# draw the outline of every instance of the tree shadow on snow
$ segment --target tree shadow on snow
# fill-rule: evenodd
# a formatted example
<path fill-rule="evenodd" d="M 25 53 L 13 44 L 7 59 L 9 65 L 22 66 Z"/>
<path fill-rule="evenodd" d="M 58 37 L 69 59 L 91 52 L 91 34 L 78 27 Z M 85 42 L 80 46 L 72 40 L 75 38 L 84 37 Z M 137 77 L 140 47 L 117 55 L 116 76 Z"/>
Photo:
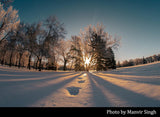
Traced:
<path fill-rule="evenodd" d="M 79 77 L 84 73 L 79 73 L 77 74 L 76 72 L 77 75 L 73 77 L 66 79 L 59 83 L 55 84 L 51 85 L 53 84 L 44 87 L 40 87 L 32 90 L 27 90 L 23 89 L 19 91 L 16 91 L 16 88 L 14 92 L 8 92 L 7 96 L 6 94 L 1 95 L 0 100 L 1 100 L 0 102 L 0 106 L 3 107 L 29 107 L 33 104 L 39 100 L 44 98 L 55 92 L 59 89 L 61 88 L 68 83 L 72 81 L 78 77 Z M 33 85 L 38 83 L 39 82 L 35 82 L 34 84 L 33 82 Z M 9 96 L 11 97 L 8 97 Z"/>
<path fill-rule="evenodd" d="M 121 76 L 123 77 L 115 76 L 113 77 L 109 75 L 105 74 L 101 74 L 99 75 L 105 76 L 109 78 L 112 78 L 124 80 L 133 81 L 139 83 L 143 83 L 156 85 L 160 85 L 160 77 L 159 79 L 157 75 L 157 78 L 145 78 L 145 75 L 144 78 L 136 78 L 132 77 L 132 78 L 125 77 Z M 138 76 L 137 75 L 137 77 L 138 77 Z M 146 75 L 146 77 L 147 77 L 147 76 Z"/>
<path fill-rule="evenodd" d="M 105 88 L 107 90 L 111 92 L 117 96 L 119 98 L 124 100 L 128 102 L 128 104 L 132 107 L 148 107 L 152 106 L 153 107 L 157 107 L 155 106 L 159 107 L 160 103 L 160 101 L 152 98 L 147 97 L 141 94 L 136 93 L 126 89 L 113 84 L 109 82 L 108 82 L 100 77 L 93 75 L 89 73 L 91 75 L 89 75 L 91 80 L 90 80 L 92 85 L 93 93 L 93 99 L 95 103 L 95 105 L 99 107 L 99 106 L 103 106 L 105 103 L 107 107 L 108 107 L 112 105 L 111 102 L 107 101 L 105 98 L 104 100 L 105 96 L 100 89 L 99 90 L 93 82 L 92 79 L 94 79 L 99 85 L 103 85 Z M 100 102 L 96 102 L 97 98 L 99 98 Z M 97 95 L 99 96 L 96 96 Z"/>

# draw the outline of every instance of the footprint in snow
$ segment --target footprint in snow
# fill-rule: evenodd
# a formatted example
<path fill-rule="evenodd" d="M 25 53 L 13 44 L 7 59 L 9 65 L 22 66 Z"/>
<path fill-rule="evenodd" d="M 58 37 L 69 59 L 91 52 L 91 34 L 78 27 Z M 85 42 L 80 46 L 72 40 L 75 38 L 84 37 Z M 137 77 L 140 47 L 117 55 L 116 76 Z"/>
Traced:
<path fill-rule="evenodd" d="M 79 87 L 67 87 L 67 89 L 71 96 L 72 95 L 78 95 L 79 94 L 79 90 L 82 88 Z"/>
<path fill-rule="evenodd" d="M 82 81 L 78 81 L 78 83 L 84 83 L 86 81 L 84 80 L 80 80 Z"/>

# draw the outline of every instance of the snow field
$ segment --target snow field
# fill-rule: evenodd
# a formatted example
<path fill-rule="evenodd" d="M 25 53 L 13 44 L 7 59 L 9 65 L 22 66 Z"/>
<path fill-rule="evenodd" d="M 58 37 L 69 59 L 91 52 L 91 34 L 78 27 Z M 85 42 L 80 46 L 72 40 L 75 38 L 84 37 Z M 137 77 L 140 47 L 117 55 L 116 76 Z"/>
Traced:
<path fill-rule="evenodd" d="M 155 63 L 131 67 L 117 69 L 117 70 L 101 72 L 50 72 L 44 71 L 46 72 L 37 72 L 33 71 L 21 70 L 10 68 L 4 66 L 0 66 L 0 107 L 160 107 L 160 92 L 159 94 L 160 88 L 160 61 Z"/>

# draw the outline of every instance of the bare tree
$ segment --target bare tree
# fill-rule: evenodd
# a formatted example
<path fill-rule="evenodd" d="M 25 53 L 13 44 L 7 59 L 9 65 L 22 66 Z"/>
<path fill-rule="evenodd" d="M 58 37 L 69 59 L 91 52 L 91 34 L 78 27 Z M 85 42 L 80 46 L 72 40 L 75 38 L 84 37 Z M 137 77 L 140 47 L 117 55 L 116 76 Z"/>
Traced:
<path fill-rule="evenodd" d="M 26 33 L 27 35 L 27 29 L 24 23 L 22 23 L 18 26 L 16 34 L 16 51 L 18 52 L 19 56 L 19 64 L 18 66 L 20 69 L 21 65 L 21 60 L 24 53 L 25 52 L 27 51 L 27 38 Z"/>
<path fill-rule="evenodd" d="M 44 22 L 44 28 L 45 32 L 44 39 L 45 37 L 45 42 L 48 43 L 49 48 L 51 48 L 57 44 L 57 42 L 65 37 L 64 34 L 65 36 L 66 32 L 64 28 L 63 24 L 61 24 L 55 16 L 51 16 L 47 18 Z"/>
<path fill-rule="evenodd" d="M 64 28 L 64 25 L 58 21 L 56 17 L 55 16 L 51 16 L 47 18 L 44 23 L 44 32 L 45 30 L 44 39 L 44 43 L 47 48 L 46 49 L 48 50 L 47 53 L 48 51 L 47 55 L 48 53 L 48 58 L 53 59 L 52 61 L 54 61 L 53 64 L 54 64 L 58 63 L 55 61 L 56 59 L 54 50 L 60 40 L 64 39 L 66 32 Z M 55 66 L 57 65 L 52 65 Z"/>
<path fill-rule="evenodd" d="M 35 26 L 36 28 L 36 30 L 31 29 L 29 32 L 29 39 L 32 39 L 32 44 L 28 44 L 31 46 L 34 45 L 34 50 L 35 51 L 31 52 L 31 50 L 29 50 L 31 54 L 32 53 L 37 57 L 36 67 L 37 66 L 39 66 L 39 70 L 40 72 L 42 68 L 42 60 L 45 58 L 55 58 L 54 55 L 54 50 L 53 50 L 56 45 L 57 45 L 58 41 L 64 38 L 65 32 L 64 27 L 63 29 L 63 24 L 62 24 L 58 21 L 56 17 L 51 16 L 48 18 L 40 25 Z M 35 40 L 37 41 L 34 41 Z M 39 65 L 38 64 L 39 62 Z"/>
<path fill-rule="evenodd" d="M 63 70 L 65 71 L 67 68 L 67 61 L 68 63 L 70 56 L 69 55 L 70 47 L 70 43 L 72 43 L 68 40 L 61 40 L 59 43 L 59 45 L 57 49 L 57 52 L 60 53 L 62 59 L 61 59 L 63 63 Z"/>
<path fill-rule="evenodd" d="M 31 69 L 31 59 L 33 55 L 37 44 L 36 39 L 37 41 L 38 35 L 39 35 L 41 31 L 40 26 L 41 28 L 41 23 L 37 23 L 39 24 L 34 24 L 28 25 L 26 26 L 27 30 L 26 37 L 27 35 L 27 48 L 29 57 L 28 62 L 28 69 Z"/>
<path fill-rule="evenodd" d="M 44 36 L 44 32 L 42 31 L 38 36 L 36 42 L 37 42 L 35 46 L 35 49 L 34 54 L 37 58 L 36 68 L 39 61 L 39 71 L 43 70 L 42 69 L 42 63 L 41 65 L 43 57 L 48 56 L 49 49 L 48 44 L 49 43 L 45 40 Z"/>
<path fill-rule="evenodd" d="M 1 4 L 3 4 L 5 9 L 9 7 L 13 2 L 13 0 L 0 0 Z"/>
<path fill-rule="evenodd" d="M 13 52 L 15 51 L 16 47 L 16 46 L 17 32 L 15 32 L 11 31 L 9 34 L 9 36 L 7 38 L 8 43 L 7 50 L 10 52 L 9 63 L 10 68 L 12 66 L 12 62 Z"/>

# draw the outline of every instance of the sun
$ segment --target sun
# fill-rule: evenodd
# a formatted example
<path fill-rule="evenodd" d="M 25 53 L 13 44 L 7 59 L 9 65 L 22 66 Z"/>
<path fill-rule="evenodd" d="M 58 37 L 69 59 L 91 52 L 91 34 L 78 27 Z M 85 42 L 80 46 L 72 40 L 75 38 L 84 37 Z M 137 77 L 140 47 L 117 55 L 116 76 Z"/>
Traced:
<path fill-rule="evenodd" d="M 85 64 L 88 65 L 90 64 L 90 59 L 86 58 L 85 60 Z"/>

